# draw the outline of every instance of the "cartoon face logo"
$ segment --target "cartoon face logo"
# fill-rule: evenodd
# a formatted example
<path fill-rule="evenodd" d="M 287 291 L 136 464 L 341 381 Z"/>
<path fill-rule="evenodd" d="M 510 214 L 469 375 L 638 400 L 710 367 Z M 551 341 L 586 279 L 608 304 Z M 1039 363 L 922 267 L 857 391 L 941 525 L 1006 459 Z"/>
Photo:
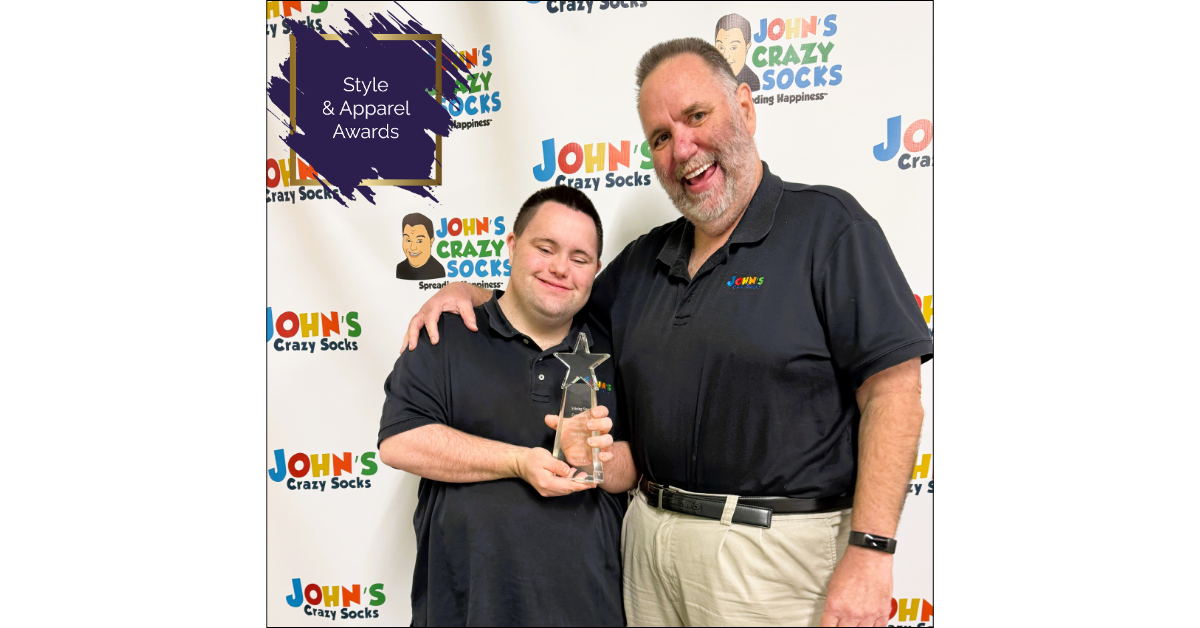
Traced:
<path fill-rule="evenodd" d="M 403 225 L 403 235 L 404 251 L 408 262 L 415 268 L 419 268 L 429 261 L 432 251 L 431 237 L 428 230 L 423 224 Z"/>
<path fill-rule="evenodd" d="M 433 225 L 429 218 L 419 213 L 412 213 L 402 219 L 402 249 L 406 259 L 397 265 L 396 278 L 408 280 L 441 278 L 445 276 L 444 266 L 432 257 L 433 241 Z"/>
<path fill-rule="evenodd" d="M 749 21 L 738 14 L 729 14 L 719 19 L 715 28 L 714 45 L 726 58 L 738 82 L 747 84 L 752 91 L 758 91 L 760 87 L 758 76 L 746 65 L 746 61 L 751 34 L 751 27 Z"/>

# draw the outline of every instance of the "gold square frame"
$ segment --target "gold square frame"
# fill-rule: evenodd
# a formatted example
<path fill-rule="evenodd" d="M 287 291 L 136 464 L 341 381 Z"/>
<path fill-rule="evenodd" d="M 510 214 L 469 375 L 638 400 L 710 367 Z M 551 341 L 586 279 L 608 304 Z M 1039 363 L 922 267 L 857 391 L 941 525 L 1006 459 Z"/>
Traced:
<path fill-rule="evenodd" d="M 358 185 L 367 187 L 386 186 L 440 186 L 442 182 L 442 136 L 435 133 L 435 177 L 431 179 L 362 179 Z M 435 82 L 436 98 L 440 103 L 442 95 L 442 74 L 441 69 L 442 47 L 442 36 L 438 34 L 412 35 L 395 34 L 373 34 L 376 39 L 381 41 L 398 40 L 427 40 L 436 42 Z M 294 134 L 297 127 L 296 118 L 296 73 L 297 63 L 295 34 L 290 34 L 290 56 L 289 135 Z M 298 174 L 295 150 L 289 147 L 289 178 L 292 184 L 301 184 L 316 185 L 322 183 L 315 179 L 298 179 Z M 340 35 L 321 34 L 324 40 L 342 40 Z"/>

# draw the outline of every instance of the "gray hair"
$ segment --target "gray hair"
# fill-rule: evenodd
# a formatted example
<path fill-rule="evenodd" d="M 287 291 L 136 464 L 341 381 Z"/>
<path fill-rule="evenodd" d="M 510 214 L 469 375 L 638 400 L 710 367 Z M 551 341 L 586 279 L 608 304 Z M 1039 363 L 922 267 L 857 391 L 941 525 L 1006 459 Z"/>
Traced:
<path fill-rule="evenodd" d="M 727 60 L 713 45 L 699 38 L 690 37 L 670 40 L 655 45 L 644 54 L 638 64 L 636 71 L 636 78 L 639 102 L 640 104 L 640 90 L 647 76 L 665 61 L 683 54 L 694 54 L 704 61 L 725 88 L 727 99 L 731 102 L 736 102 L 736 91 L 739 84 Z"/>

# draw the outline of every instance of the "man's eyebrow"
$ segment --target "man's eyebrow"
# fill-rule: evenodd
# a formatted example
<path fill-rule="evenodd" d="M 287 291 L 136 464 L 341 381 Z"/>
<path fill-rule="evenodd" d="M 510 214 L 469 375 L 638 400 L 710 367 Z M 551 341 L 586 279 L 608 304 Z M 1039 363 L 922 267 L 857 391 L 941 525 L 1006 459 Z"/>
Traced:
<path fill-rule="evenodd" d="M 560 245 L 554 240 L 547 237 L 536 237 L 532 239 L 532 243 L 548 243 L 556 246 Z M 578 248 L 572 251 L 572 254 L 579 253 L 583 254 L 590 259 L 594 257 L 594 255 L 587 251 Z"/>
<path fill-rule="evenodd" d="M 682 117 L 687 118 L 698 111 L 701 110 L 710 108 L 710 106 L 703 103 L 697 102 L 690 105 L 682 111 Z M 647 137 L 647 141 L 651 141 L 661 133 L 666 130 L 666 126 L 658 126 Z"/>

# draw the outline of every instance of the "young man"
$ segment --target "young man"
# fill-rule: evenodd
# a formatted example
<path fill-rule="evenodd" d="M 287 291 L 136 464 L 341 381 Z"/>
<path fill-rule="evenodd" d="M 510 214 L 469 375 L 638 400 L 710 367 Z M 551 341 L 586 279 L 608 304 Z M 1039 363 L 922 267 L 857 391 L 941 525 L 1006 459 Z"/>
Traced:
<path fill-rule="evenodd" d="M 589 425 L 601 434 L 587 443 L 600 448 L 605 480 L 598 488 L 570 480 L 572 469 L 552 456 L 556 421 L 567 366 L 553 355 L 572 351 L 581 332 L 594 353 L 612 353 L 608 331 L 577 315 L 587 301 L 600 263 L 602 232 L 599 215 L 584 193 L 561 185 L 538 191 L 522 205 L 507 240 L 512 266 L 508 292 L 498 291 L 474 312 L 484 331 L 471 333 L 458 316 L 444 316 L 437 326 L 441 341 L 435 346 L 422 334 L 415 350 L 403 352 L 385 386 L 386 398 L 378 437 L 382 462 L 422 477 L 414 521 L 418 550 L 412 590 L 413 625 L 624 625 L 619 537 L 627 492 L 636 482 L 631 455 L 613 397 L 614 359 L 594 367 L 600 388 Z"/>

